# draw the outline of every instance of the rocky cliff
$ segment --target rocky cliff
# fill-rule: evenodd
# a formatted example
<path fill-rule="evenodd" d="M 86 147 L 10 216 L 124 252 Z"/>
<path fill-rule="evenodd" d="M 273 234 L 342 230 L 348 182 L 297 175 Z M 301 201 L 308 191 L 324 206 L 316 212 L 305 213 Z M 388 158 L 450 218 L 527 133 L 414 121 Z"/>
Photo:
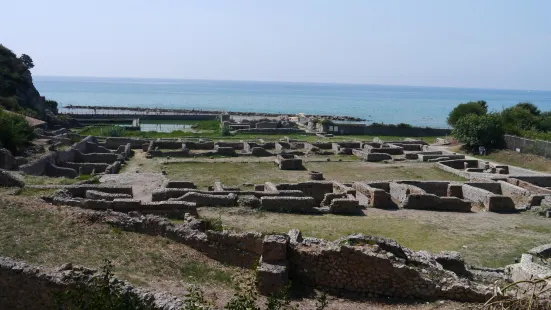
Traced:
<path fill-rule="evenodd" d="M 30 63 L 25 61 L 20 57 L 18 58 L 11 50 L 0 44 L 0 105 L 9 110 L 43 119 L 46 117 L 46 108 L 44 96 L 43 98 L 33 84 L 32 76 L 29 69 L 32 68 L 32 61 L 29 56 Z"/>

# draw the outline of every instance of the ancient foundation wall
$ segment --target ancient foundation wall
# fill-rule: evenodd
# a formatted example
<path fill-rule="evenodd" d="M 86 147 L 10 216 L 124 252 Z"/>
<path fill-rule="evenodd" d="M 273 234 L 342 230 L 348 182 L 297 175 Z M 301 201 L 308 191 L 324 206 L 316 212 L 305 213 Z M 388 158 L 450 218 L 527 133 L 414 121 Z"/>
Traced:
<path fill-rule="evenodd" d="M 403 202 L 403 209 L 413 209 L 424 210 L 441 211 L 470 212 L 472 207 L 471 202 L 454 197 L 440 197 L 436 195 L 430 194 L 409 194 Z"/>
<path fill-rule="evenodd" d="M 278 191 L 285 190 L 298 190 L 304 193 L 305 196 L 313 197 L 318 206 L 324 198 L 325 194 L 333 192 L 333 182 L 323 181 L 309 181 L 311 182 L 291 183 L 281 183 L 275 185 Z"/>
<path fill-rule="evenodd" d="M 448 187 L 451 182 L 443 181 L 415 181 L 406 180 L 402 181 L 395 181 L 398 183 L 407 184 L 415 186 L 421 189 L 430 194 L 434 194 L 434 195 L 443 197 L 447 196 L 448 191 Z"/>
<path fill-rule="evenodd" d="M 261 210 L 280 212 L 305 213 L 312 213 L 317 205 L 313 197 L 294 197 L 276 196 L 272 197 L 268 196 L 261 197 Z"/>
<path fill-rule="evenodd" d="M 105 139 L 105 142 L 103 146 L 109 149 L 116 149 L 121 145 L 131 144 L 130 145 L 133 150 L 134 149 L 141 149 L 143 145 L 144 144 L 149 142 L 148 140 L 144 139 L 135 138 L 113 137 L 109 137 Z"/>
<path fill-rule="evenodd" d="M 69 265 L 64 265 L 54 269 L 50 269 L 43 267 L 32 266 L 22 261 L 13 260 L 5 257 L 0 257 L 0 309 L 54 309 L 59 307 L 56 295 L 73 291 L 77 284 L 86 287 L 94 279 L 102 275 L 95 270 Z M 162 295 L 139 288 L 134 287 L 128 283 L 118 280 L 117 291 L 126 296 L 131 296 L 142 303 L 148 309 L 156 310 L 169 309 L 182 309 L 183 301 L 167 294 Z M 71 308 L 69 304 L 64 305 Z"/>

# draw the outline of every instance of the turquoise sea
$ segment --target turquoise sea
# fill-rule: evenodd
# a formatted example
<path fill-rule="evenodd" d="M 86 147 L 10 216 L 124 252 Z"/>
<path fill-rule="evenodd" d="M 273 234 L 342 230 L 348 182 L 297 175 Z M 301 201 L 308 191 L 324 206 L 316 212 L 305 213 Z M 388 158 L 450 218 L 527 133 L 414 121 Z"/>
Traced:
<path fill-rule="evenodd" d="M 487 100 L 490 110 L 498 111 L 522 101 L 532 102 L 544 110 L 551 110 L 551 91 L 506 90 L 400 86 L 325 84 L 277 82 L 227 81 L 157 79 L 111 78 L 67 77 L 51 77 L 39 76 L 34 78 L 34 84 L 42 95 L 57 101 L 62 105 L 94 105 L 134 107 L 182 108 L 191 109 L 265 112 L 280 113 L 301 113 L 345 115 L 366 118 L 368 122 L 391 123 L 409 123 L 415 125 L 446 128 L 446 116 L 456 104 L 473 100 Z"/>

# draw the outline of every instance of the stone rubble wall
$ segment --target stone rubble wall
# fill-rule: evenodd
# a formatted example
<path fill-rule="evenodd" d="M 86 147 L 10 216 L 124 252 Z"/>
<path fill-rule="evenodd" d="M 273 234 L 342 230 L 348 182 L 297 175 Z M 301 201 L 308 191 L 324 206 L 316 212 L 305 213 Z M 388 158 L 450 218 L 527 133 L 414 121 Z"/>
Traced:
<path fill-rule="evenodd" d="M 110 164 L 116 161 L 117 161 L 119 155 L 114 153 L 82 153 L 77 150 L 75 150 L 75 161 L 77 162 L 92 163 L 105 163 Z"/>
<path fill-rule="evenodd" d="M 268 211 L 281 212 L 304 213 L 312 213 L 315 211 L 316 203 L 313 197 L 296 197 L 276 196 L 272 197 L 268 196 L 264 196 L 260 199 L 261 203 L 260 209 Z"/>
<path fill-rule="evenodd" d="M 4 169 L 9 170 L 17 169 L 18 167 L 17 161 L 10 151 L 4 148 L 0 148 L 0 169 Z"/>
<path fill-rule="evenodd" d="M 530 193 L 535 194 L 547 195 L 551 195 L 551 189 L 544 188 L 519 179 L 517 178 L 507 178 L 506 181 L 507 182 L 514 185 L 525 189 L 529 191 Z"/>
<path fill-rule="evenodd" d="M 87 286 L 94 279 L 102 275 L 96 270 L 66 264 L 54 269 L 38 266 L 29 265 L 25 262 L 0 256 L 0 309 L 53 309 L 57 307 L 55 294 L 74 290 L 77 284 Z M 146 309 L 157 310 L 179 309 L 183 308 L 183 301 L 166 293 L 157 292 L 135 287 L 127 282 L 115 279 L 115 284 L 119 292 L 128 296 L 132 296 L 142 302 Z"/>
<path fill-rule="evenodd" d="M 85 194 L 85 198 L 95 200 L 107 200 L 112 201 L 115 199 L 133 199 L 132 195 L 127 194 L 111 193 L 107 193 L 99 191 L 93 190 L 87 190 Z"/>
<path fill-rule="evenodd" d="M 402 204 L 406 201 L 407 197 L 412 194 L 422 195 L 426 194 L 426 192 L 420 188 L 413 185 L 403 184 L 394 182 L 390 182 L 389 185 L 390 189 L 389 194 L 390 192 L 391 197 Z"/>
<path fill-rule="evenodd" d="M 388 154 L 384 153 L 372 153 L 366 152 L 360 149 L 352 149 L 352 154 L 358 157 L 363 161 L 372 162 L 378 162 L 386 160 L 392 160 L 392 156 Z"/>
<path fill-rule="evenodd" d="M 403 208 L 406 209 L 431 210 L 432 211 L 443 211 L 466 212 L 471 212 L 472 205 L 471 202 L 454 197 L 441 197 L 431 194 L 409 194 L 403 203 Z"/>
<path fill-rule="evenodd" d="M 291 196 L 300 197 L 304 196 L 304 192 L 297 190 L 284 190 L 272 192 L 266 191 L 223 191 L 217 192 L 200 190 L 188 188 L 166 188 L 162 189 L 156 190 L 152 192 L 152 201 L 163 201 L 168 200 L 172 198 L 178 198 L 190 192 L 195 192 L 204 194 L 217 195 L 225 195 L 234 194 L 238 196 L 254 196 L 258 198 L 265 196 Z"/>
<path fill-rule="evenodd" d="M 78 176 L 78 172 L 74 169 L 69 168 L 65 167 L 60 167 L 53 164 L 47 163 L 45 165 L 45 169 L 44 174 L 50 177 L 58 177 L 75 178 Z"/>
<path fill-rule="evenodd" d="M 215 206 L 224 207 L 228 207 L 235 206 L 237 202 L 237 195 L 233 194 L 223 195 L 217 195 L 207 194 L 195 192 L 188 192 L 188 193 L 178 198 L 172 199 L 178 201 L 184 201 L 191 202 L 195 203 L 199 208 L 204 206 L 209 207 L 217 207 Z"/>
<path fill-rule="evenodd" d="M 392 155 L 401 155 L 404 153 L 404 149 L 401 147 L 393 147 L 387 144 L 385 144 L 380 147 L 374 147 L 370 145 L 364 145 L 364 150 L 365 150 L 369 153 L 382 153 Z"/>
<path fill-rule="evenodd" d="M 495 194 L 489 191 L 482 188 L 473 186 L 468 184 L 463 184 L 462 190 L 464 198 L 474 202 L 478 202 L 482 203 L 487 210 L 491 212 L 511 212 L 515 211 L 515 205 L 511 198 L 504 196 Z"/>
<path fill-rule="evenodd" d="M 217 145 L 219 147 L 229 147 L 234 149 L 235 150 L 240 150 L 244 149 L 244 142 L 238 142 L 222 141 L 218 141 L 214 144 Z"/>
<path fill-rule="evenodd" d="M 448 189 L 450 182 L 446 181 L 415 181 L 406 180 L 402 181 L 395 181 L 398 183 L 406 184 L 415 186 L 422 189 L 427 193 L 432 194 L 443 197 L 447 196 Z"/>
<path fill-rule="evenodd" d="M 308 181 L 310 182 L 290 183 L 280 183 L 275 186 L 278 191 L 287 190 L 298 190 L 302 192 L 305 196 L 309 196 L 314 198 L 316 205 L 320 205 L 324 198 L 325 194 L 333 192 L 333 182 L 329 181 Z"/>
<path fill-rule="evenodd" d="M 376 208 L 387 209 L 392 209 L 396 207 L 392 201 L 391 197 L 388 190 L 383 189 L 374 187 L 372 184 L 363 182 L 354 182 L 353 187 L 356 191 L 356 198 L 361 206 L 368 206 Z"/>
<path fill-rule="evenodd" d="M 167 180 L 163 187 L 166 188 L 185 188 L 196 189 L 197 187 L 193 182 L 189 181 L 181 181 Z"/>
<path fill-rule="evenodd" d="M 292 156 L 294 157 L 288 156 L 283 156 L 280 154 L 276 156 L 276 160 L 275 161 L 281 170 L 300 170 L 304 169 L 303 166 L 302 159 Z"/>
<path fill-rule="evenodd" d="M 418 154 L 418 158 L 419 160 L 424 162 L 428 162 L 435 159 L 442 158 L 446 158 L 448 159 L 444 161 L 453 160 L 463 159 L 466 157 L 463 155 L 448 155 L 430 154 Z"/>
<path fill-rule="evenodd" d="M 348 197 L 349 195 L 345 198 L 338 198 L 332 199 L 329 208 L 329 213 L 340 214 L 361 214 L 361 207 L 359 204 L 358 200 L 356 200 L 354 196 Z"/>
<path fill-rule="evenodd" d="M 66 162 L 65 164 L 64 162 L 64 167 L 73 169 L 78 172 L 79 171 L 80 171 L 84 174 L 91 174 L 94 169 L 96 173 L 103 173 L 109 165 L 110 164 L 102 163 L 82 163 Z"/>
<path fill-rule="evenodd" d="M 144 143 L 149 143 L 149 141 L 145 139 L 134 138 L 114 137 L 107 137 L 103 146 L 109 149 L 116 149 L 121 145 L 131 144 L 130 145 L 132 149 L 141 149 Z"/>

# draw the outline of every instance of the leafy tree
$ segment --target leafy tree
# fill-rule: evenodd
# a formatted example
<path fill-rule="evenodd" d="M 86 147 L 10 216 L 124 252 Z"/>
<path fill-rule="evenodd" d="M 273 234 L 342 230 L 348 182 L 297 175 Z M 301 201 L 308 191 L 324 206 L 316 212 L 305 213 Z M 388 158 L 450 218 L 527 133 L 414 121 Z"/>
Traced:
<path fill-rule="evenodd" d="M 521 105 L 517 105 L 510 108 L 503 110 L 501 114 L 503 121 L 505 132 L 516 135 L 520 135 L 523 130 L 529 130 L 535 128 L 538 124 L 540 122 L 541 118 L 534 114 L 532 110 Z"/>
<path fill-rule="evenodd" d="M 541 113 L 541 112 L 537 106 L 529 102 L 521 102 L 514 106 L 515 107 L 522 108 L 528 110 L 530 113 L 531 114 L 535 116 L 539 116 Z"/>
<path fill-rule="evenodd" d="M 45 103 L 45 107 L 51 111 L 55 114 L 58 114 L 58 102 L 54 100 L 46 100 Z"/>
<path fill-rule="evenodd" d="M 22 54 L 19 58 L 27 69 L 31 69 L 35 66 L 34 65 L 32 58 L 30 56 L 26 54 Z"/>
<path fill-rule="evenodd" d="M 483 115 L 487 114 L 487 103 L 484 101 L 479 101 L 473 102 L 462 103 L 455 107 L 450 113 L 448 117 L 447 122 L 451 127 L 455 126 L 458 121 L 463 117 L 470 114 Z"/>
<path fill-rule="evenodd" d="M 491 147 L 499 147 L 503 140 L 504 130 L 502 120 L 499 114 L 491 113 L 493 114 L 482 115 L 470 114 L 463 117 L 458 120 L 452 132 L 452 135 L 461 142 L 465 143 L 468 147 L 476 147 L 480 146 Z"/>
<path fill-rule="evenodd" d="M 8 112 L 0 108 L 0 122 L 1 126 L 0 135 L 0 144 L 5 148 L 13 152 L 16 152 L 18 148 L 27 145 L 33 136 L 33 129 L 28 123 L 23 116 L 13 113 Z"/>

